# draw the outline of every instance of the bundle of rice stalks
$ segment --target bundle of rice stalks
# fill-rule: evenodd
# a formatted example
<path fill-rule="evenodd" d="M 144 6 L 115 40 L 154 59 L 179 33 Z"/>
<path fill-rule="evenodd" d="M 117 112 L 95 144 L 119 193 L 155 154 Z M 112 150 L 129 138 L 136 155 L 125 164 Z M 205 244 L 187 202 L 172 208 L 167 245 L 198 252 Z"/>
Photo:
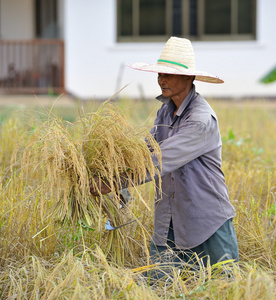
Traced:
<path fill-rule="evenodd" d="M 146 130 L 137 130 L 129 125 L 126 118 L 121 110 L 107 101 L 94 113 L 84 114 L 74 123 L 64 122 L 60 118 L 52 116 L 38 128 L 34 131 L 22 154 L 22 170 L 26 178 L 37 184 L 41 184 L 47 200 L 55 202 L 50 213 L 51 217 L 60 220 L 82 220 L 89 226 L 98 225 L 103 216 L 113 217 L 110 212 L 119 209 L 119 188 L 139 185 L 149 177 L 153 178 L 158 172 L 151 159 L 152 153 L 161 159 L 159 146 Z M 100 194 L 98 198 L 90 194 L 90 186 L 95 184 L 95 179 L 108 185 L 111 190 L 110 196 L 104 197 Z"/>

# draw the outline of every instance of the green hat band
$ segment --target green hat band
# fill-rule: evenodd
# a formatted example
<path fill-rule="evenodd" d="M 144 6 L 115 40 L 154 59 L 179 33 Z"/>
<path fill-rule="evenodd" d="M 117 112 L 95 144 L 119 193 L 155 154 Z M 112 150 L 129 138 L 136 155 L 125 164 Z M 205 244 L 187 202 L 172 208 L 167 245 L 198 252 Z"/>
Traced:
<path fill-rule="evenodd" d="M 186 65 L 171 61 L 160 59 L 159 58 L 158 62 L 162 62 L 178 65 L 183 67 L 187 69 L 189 68 L 186 66 Z"/>

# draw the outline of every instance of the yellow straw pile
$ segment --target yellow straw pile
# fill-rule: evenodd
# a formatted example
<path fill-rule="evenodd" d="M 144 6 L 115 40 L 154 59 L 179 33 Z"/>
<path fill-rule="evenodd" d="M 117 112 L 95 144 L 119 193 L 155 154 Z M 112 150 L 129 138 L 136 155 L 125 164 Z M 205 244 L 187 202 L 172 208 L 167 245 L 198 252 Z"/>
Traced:
<path fill-rule="evenodd" d="M 90 192 L 90 185 L 95 185 L 94 177 L 96 177 L 110 185 L 112 198 L 115 206 L 118 206 L 119 198 L 119 188 L 139 185 L 144 182 L 147 177 L 159 176 L 158 169 L 152 164 L 151 154 L 155 155 L 161 159 L 160 150 L 158 145 L 148 132 L 131 127 L 123 113 L 117 106 L 111 104 L 107 101 L 94 113 L 82 115 L 79 120 L 74 123 L 65 122 L 56 117 L 51 117 L 38 128 L 33 133 L 23 152 L 22 161 L 22 169 L 25 177 L 37 184 L 42 184 L 41 190 L 47 195 L 50 202 L 54 201 L 50 215 L 59 220 L 69 219 L 74 220 L 82 220 L 90 226 L 97 223 L 102 214 L 108 215 L 110 208 L 110 203 L 106 204 L 105 198 L 101 195 L 97 197 L 92 196 Z"/>

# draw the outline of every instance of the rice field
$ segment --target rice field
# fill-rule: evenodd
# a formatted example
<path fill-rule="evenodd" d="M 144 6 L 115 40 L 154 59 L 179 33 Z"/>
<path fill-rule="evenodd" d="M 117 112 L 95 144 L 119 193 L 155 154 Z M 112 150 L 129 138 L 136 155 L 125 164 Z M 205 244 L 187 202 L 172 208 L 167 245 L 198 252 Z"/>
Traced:
<path fill-rule="evenodd" d="M 152 182 L 140 185 L 147 172 L 153 172 L 143 141 L 151 127 L 160 104 L 155 100 L 142 100 L 118 99 L 104 104 L 94 101 L 68 108 L 29 106 L 2 110 L 0 114 L 0 210 L 0 299 L 276 299 L 276 219 L 275 210 L 276 176 L 276 103 L 262 100 L 231 102 L 215 100 L 209 101 L 218 116 L 223 144 L 223 167 L 231 201 L 237 211 L 234 223 L 239 243 L 240 263 L 235 265 L 230 262 L 222 262 L 215 266 L 201 267 L 196 271 L 185 265 L 182 272 L 172 267 L 167 279 L 152 283 L 144 273 L 162 269 L 162 265 L 150 265 L 149 248 L 153 227 L 154 186 Z M 107 196 L 92 197 L 88 191 L 95 175 L 111 183 L 111 194 Z M 123 202 L 118 191 L 122 186 L 129 186 L 130 198 L 127 204 Z M 107 220 L 114 227 L 129 222 L 129 224 L 116 230 L 106 230 Z M 125 182 L 112 181 L 114 174 L 125 174 Z M 225 274 L 229 269 L 235 275 L 229 279 Z M 154 151 L 158 154 L 158 147 L 151 140 Z"/>

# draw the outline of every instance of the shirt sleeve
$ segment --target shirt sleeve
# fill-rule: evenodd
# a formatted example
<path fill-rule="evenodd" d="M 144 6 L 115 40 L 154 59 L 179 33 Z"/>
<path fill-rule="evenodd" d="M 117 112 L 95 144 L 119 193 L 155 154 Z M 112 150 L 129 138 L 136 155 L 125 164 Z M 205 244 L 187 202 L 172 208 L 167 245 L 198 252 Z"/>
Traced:
<path fill-rule="evenodd" d="M 208 122 L 194 121 L 185 121 L 180 127 L 178 132 L 163 141 L 160 145 L 162 156 L 162 169 L 161 176 L 171 172 L 179 168 L 193 160 L 198 157 L 222 145 L 216 119 L 211 115 Z M 157 159 L 153 157 L 153 161 L 158 168 L 160 169 Z"/>

